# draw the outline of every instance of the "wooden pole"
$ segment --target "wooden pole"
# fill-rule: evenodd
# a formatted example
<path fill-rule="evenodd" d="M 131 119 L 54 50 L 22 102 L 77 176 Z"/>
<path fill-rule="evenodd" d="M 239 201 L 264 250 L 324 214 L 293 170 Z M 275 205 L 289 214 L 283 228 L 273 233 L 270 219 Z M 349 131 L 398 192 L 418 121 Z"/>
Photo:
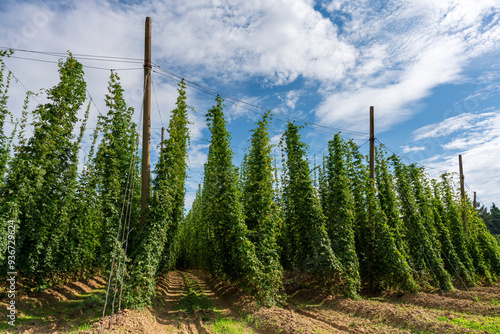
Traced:
<path fill-rule="evenodd" d="M 152 67 L 151 62 L 151 18 L 147 16 L 145 24 L 145 43 L 144 66 L 144 88 L 143 111 L 143 136 L 142 159 L 142 181 L 141 204 L 141 226 L 144 226 L 146 219 L 146 210 L 148 206 L 148 201 L 150 193 L 150 148 L 151 126 L 150 115 L 151 117 L 151 71 Z"/>
<path fill-rule="evenodd" d="M 374 123 L 374 107 L 370 105 L 370 135 L 369 139 L 370 143 L 370 162 L 369 160 L 370 168 L 370 186 L 374 188 L 373 189 L 374 191 L 375 185 L 375 171 L 374 156 L 375 146 Z M 374 219 L 373 210 L 372 206 L 370 205 L 368 209 L 369 219 L 370 224 L 373 224 Z"/>
<path fill-rule="evenodd" d="M 161 149 L 160 154 L 161 154 L 164 148 L 164 141 L 165 131 L 165 127 L 162 127 L 161 138 Z"/>
<path fill-rule="evenodd" d="M 370 105 L 370 158 L 370 178 L 375 181 L 375 143 L 374 122 L 374 107 Z"/>
<path fill-rule="evenodd" d="M 474 191 L 474 199 L 473 203 L 475 210 L 477 207 L 477 200 L 476 191 Z"/>
<path fill-rule="evenodd" d="M 459 155 L 459 163 L 460 183 L 461 190 L 462 208 L 462 215 L 463 225 L 465 233 L 468 233 L 467 222 L 466 211 L 466 207 L 465 205 L 466 201 L 465 197 L 464 178 L 462 160 L 462 155 Z"/>

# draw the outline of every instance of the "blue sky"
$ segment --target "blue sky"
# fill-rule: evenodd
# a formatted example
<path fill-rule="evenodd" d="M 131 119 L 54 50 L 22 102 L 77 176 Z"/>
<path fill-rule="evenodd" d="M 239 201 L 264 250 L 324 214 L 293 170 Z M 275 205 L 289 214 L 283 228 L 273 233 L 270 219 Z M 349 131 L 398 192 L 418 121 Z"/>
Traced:
<path fill-rule="evenodd" d="M 337 130 L 362 146 L 367 140 L 369 106 L 375 106 L 377 139 L 395 151 L 426 167 L 433 177 L 444 171 L 458 172 L 458 154 L 463 154 L 466 183 L 487 206 L 500 202 L 500 79 L 498 52 L 500 48 L 500 3 L 487 0 L 417 0 L 383 1 L 353 0 L 321 1 L 302 0 L 250 1 L 208 1 L 204 0 L 138 1 L 95 0 L 73 1 L 6 1 L 0 3 L 0 47 L 57 52 L 71 50 L 74 54 L 143 58 L 144 18 L 151 15 L 153 22 L 153 63 L 195 84 L 251 104 L 225 100 L 237 165 L 248 143 L 249 131 L 263 110 L 250 105 L 273 110 L 277 113 L 272 130 L 273 142 L 278 142 L 285 124 L 281 119 L 306 120 L 310 124 L 303 130 L 303 138 L 310 146 L 310 154 L 320 153 Z M 20 81 L 12 83 L 10 105 L 15 117 L 19 115 L 26 88 L 35 91 L 57 84 L 56 57 L 17 52 L 15 56 L 48 60 L 48 63 L 16 58 L 7 59 L 6 63 Z M 213 104 L 214 96 L 189 86 L 187 102 L 197 110 L 191 116 L 192 142 L 190 156 L 190 175 L 186 205 L 190 206 L 206 160 L 208 132 L 204 119 L 205 112 Z M 152 110 L 153 144 L 159 142 L 160 128 L 168 125 L 169 111 L 173 108 L 176 97 L 176 84 L 171 75 L 156 68 L 153 78 L 155 91 Z M 118 69 L 126 94 L 127 102 L 140 113 L 142 96 L 142 64 L 82 59 L 84 66 Z M 103 100 L 110 71 L 85 67 L 89 93 L 95 101 L 89 127 L 95 127 L 98 112 L 106 112 Z M 88 129 L 84 149 L 88 149 L 92 129 Z M 32 98 L 32 109 L 38 102 Z"/>

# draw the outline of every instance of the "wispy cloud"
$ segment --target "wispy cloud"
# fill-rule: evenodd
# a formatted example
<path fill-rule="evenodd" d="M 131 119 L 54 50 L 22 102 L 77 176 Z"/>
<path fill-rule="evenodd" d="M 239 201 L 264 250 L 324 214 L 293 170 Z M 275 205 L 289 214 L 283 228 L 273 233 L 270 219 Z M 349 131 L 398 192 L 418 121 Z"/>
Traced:
<path fill-rule="evenodd" d="M 500 39 L 498 3 L 493 1 L 389 1 L 375 11 L 371 1 L 357 0 L 351 1 L 324 2 L 324 6 L 335 16 L 342 18 L 342 26 L 346 34 L 346 39 L 359 46 L 360 55 L 357 59 L 354 67 L 349 69 L 346 79 L 336 83 L 331 90 L 325 89 L 325 98 L 316 113 L 320 120 L 329 124 L 335 124 L 350 128 L 367 128 L 368 106 L 375 105 L 377 109 L 377 123 L 380 131 L 386 130 L 398 123 L 411 117 L 418 109 L 413 104 L 432 93 L 433 89 L 437 86 L 462 80 L 462 74 L 471 59 L 496 49 Z"/>
<path fill-rule="evenodd" d="M 317 101 L 311 104 L 318 123 L 367 132 L 368 107 L 374 104 L 377 116 L 377 132 L 387 130 L 422 110 L 415 105 L 440 85 L 466 81 L 465 70 L 474 59 L 497 50 L 500 40 L 500 4 L 495 0 L 393 0 L 387 1 L 353 0 L 320 1 L 306 0 L 251 1 L 233 0 L 208 2 L 204 0 L 157 0 L 125 3 L 113 0 L 21 1 L 8 0 L 0 5 L 0 25 L 5 31 L 0 37 L 0 45 L 39 50 L 63 51 L 70 50 L 76 53 L 142 58 L 144 17 L 151 16 L 153 20 L 153 47 L 154 61 L 179 74 L 188 74 L 191 81 L 204 84 L 210 80 L 229 84 L 254 82 L 271 89 L 285 85 L 288 92 L 270 93 L 277 101 L 275 110 L 306 119 L 310 110 L 302 110 L 303 101 L 315 92 Z M 413 134 L 417 143 L 403 148 L 410 152 L 423 153 L 418 140 L 440 138 L 464 131 L 478 135 L 473 139 L 463 136 L 439 144 L 445 150 L 463 150 L 479 161 L 480 146 L 489 159 L 496 154 L 483 150 L 494 149 L 495 138 L 492 124 L 497 116 L 485 113 L 473 115 L 469 112 L 421 129 Z M 205 158 L 202 138 L 206 130 L 203 112 L 213 104 L 213 99 L 189 90 L 189 101 L 200 113 L 191 114 L 193 136 L 192 163 L 193 173 L 200 173 Z M 57 84 L 57 65 L 26 66 L 26 61 L 10 59 L 8 64 L 31 91 Z M 176 84 L 154 74 L 161 118 L 154 102 L 152 116 L 156 127 L 168 124 L 169 111 L 175 106 Z M 127 102 L 136 109 L 138 117 L 142 101 L 142 70 L 120 72 Z M 89 89 L 101 112 L 107 112 L 103 102 L 109 72 L 86 68 L 86 77 Z M 492 70 L 490 76 L 484 75 L 484 85 L 468 99 L 492 97 L 499 89 Z M 20 110 L 25 89 L 11 89 L 11 110 Z M 236 110 L 231 120 L 251 115 L 242 108 L 227 106 Z M 294 86 L 301 79 L 319 90 L 303 92 L 300 85 Z M 131 67 L 136 65 L 109 62 L 109 68 Z M 246 100 L 261 103 L 263 97 L 252 98 L 246 93 L 241 95 Z M 96 111 L 91 114 L 90 127 L 94 127 L 98 115 Z M 158 143 L 159 133 L 155 128 L 153 141 Z M 316 9 L 319 2 L 322 6 L 322 13 Z M 91 61 L 85 60 L 86 65 L 96 65 Z"/>
<path fill-rule="evenodd" d="M 206 75 L 217 73 L 228 73 L 234 78 L 249 74 L 262 76 L 271 84 L 278 85 L 290 82 L 301 76 L 308 78 L 336 80 L 343 78 L 347 68 L 353 67 L 357 51 L 353 46 L 339 38 L 336 26 L 314 9 L 311 1 L 300 0 L 258 1 L 230 1 L 210 6 L 204 1 L 186 1 L 154 2 L 155 17 L 160 26 L 157 30 L 157 35 L 162 42 L 158 50 L 169 62 L 188 63 L 192 66 L 203 66 Z"/>
<path fill-rule="evenodd" d="M 432 126 L 423 128 L 416 131 L 417 134 L 427 134 L 427 136 L 417 135 L 417 138 L 434 138 L 441 141 L 444 152 L 423 161 L 424 165 L 441 171 L 458 172 L 458 154 L 463 155 L 465 180 L 479 195 L 485 202 L 498 200 L 500 196 L 500 189 L 494 182 L 500 178 L 500 159 L 497 158 L 500 151 L 500 110 L 495 111 L 478 114 L 466 114 L 451 118 Z M 453 134 L 450 139 L 445 136 Z M 461 130 L 465 130 L 457 134 Z"/>
<path fill-rule="evenodd" d="M 414 131 L 413 134 L 416 141 L 430 138 L 436 138 L 450 135 L 459 131 L 474 129 L 480 129 L 489 125 L 491 117 L 496 115 L 498 113 L 492 112 L 475 114 L 469 113 L 464 113 L 457 116 L 446 119 L 440 123 L 427 125 Z"/>
<path fill-rule="evenodd" d="M 425 147 L 421 146 L 411 146 L 407 145 L 403 147 L 402 146 L 402 151 L 404 154 L 412 152 L 416 152 L 425 150 Z"/>

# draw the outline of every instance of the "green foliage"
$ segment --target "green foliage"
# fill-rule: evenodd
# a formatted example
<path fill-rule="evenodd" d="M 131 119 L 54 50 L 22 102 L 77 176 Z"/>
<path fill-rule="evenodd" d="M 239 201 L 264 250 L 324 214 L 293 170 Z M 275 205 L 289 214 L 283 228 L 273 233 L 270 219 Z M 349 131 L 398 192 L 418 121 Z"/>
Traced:
<path fill-rule="evenodd" d="M 398 200 L 395 188 L 395 180 L 389 169 L 386 153 L 383 147 L 378 147 L 376 150 L 375 160 L 376 158 L 375 170 L 377 190 L 378 192 L 377 196 L 380 206 L 387 218 L 389 227 L 392 235 L 393 235 L 395 244 L 400 253 L 407 259 L 408 257 L 408 246 L 406 240 L 404 225 L 400 210 L 400 203 Z"/>
<path fill-rule="evenodd" d="M 140 241 L 136 250 L 133 254 L 132 264 L 129 270 L 128 286 L 125 290 L 125 304 L 131 307 L 140 307 L 151 304 L 155 294 L 156 277 L 160 269 L 162 258 L 168 270 L 174 263 L 173 257 L 178 226 L 182 217 L 184 202 L 186 171 L 187 165 L 186 160 L 189 141 L 185 83 L 181 82 L 178 89 L 179 95 L 177 99 L 176 107 L 172 112 L 168 129 L 169 137 L 165 142 L 165 147 L 155 168 L 156 177 L 153 181 L 153 190 L 147 215 L 146 223 L 140 236 Z"/>
<path fill-rule="evenodd" d="M 367 197 L 369 211 L 371 214 L 370 223 L 372 231 L 371 240 L 371 244 L 374 249 L 374 253 L 369 253 L 371 262 L 371 271 L 370 275 L 374 281 L 368 283 L 376 289 L 387 290 L 396 290 L 408 292 L 417 292 L 419 288 L 412 275 L 411 269 L 405 257 L 397 248 L 396 243 L 388 225 L 387 218 L 382 210 L 376 197 L 376 191 L 372 180 L 369 180 L 369 186 Z"/>
<path fill-rule="evenodd" d="M 102 133 L 102 138 L 98 146 L 93 162 L 92 170 L 98 193 L 98 197 L 102 218 L 100 229 L 100 246 L 98 258 L 101 264 L 109 265 L 116 245 L 116 235 L 124 216 L 123 207 L 127 188 L 131 185 L 138 185 L 137 173 L 138 168 L 137 147 L 136 143 L 138 136 L 135 123 L 132 121 L 133 109 L 127 106 L 123 96 L 123 91 L 118 74 L 112 71 L 108 85 L 108 94 L 106 94 L 105 101 L 108 111 L 106 115 L 99 115 L 98 126 Z M 137 223 L 139 212 L 138 196 L 132 198 L 133 204 L 132 221 Z M 136 175 L 130 181 L 129 175 Z"/>
<path fill-rule="evenodd" d="M 70 248 L 76 253 L 72 260 L 75 266 L 83 274 L 91 274 L 99 265 L 97 255 L 99 248 L 102 230 L 101 223 L 103 219 L 101 207 L 97 189 L 97 180 L 94 169 L 95 166 L 91 163 L 94 153 L 98 132 L 97 127 L 93 134 L 93 139 L 87 162 L 84 167 L 78 181 L 74 207 L 72 213 L 72 224 L 66 242 L 72 244 Z"/>
<path fill-rule="evenodd" d="M 494 276 L 500 277 L 500 248 L 495 240 L 480 217 L 476 209 L 475 210 L 469 201 L 467 204 L 467 217 L 469 244 L 473 243 L 477 244 L 474 248 L 473 259 L 474 263 L 478 263 L 477 269 L 484 275 L 484 279 L 489 283 L 495 281 Z"/>
<path fill-rule="evenodd" d="M 9 73 L 6 78 L 4 76 L 5 66 L 2 58 L 11 54 L 6 51 L 0 51 L 0 193 L 4 184 L 4 177 L 7 169 L 7 165 L 10 155 L 10 146 L 14 132 L 10 138 L 5 133 L 4 128 L 7 117 L 9 115 L 12 122 L 12 116 L 7 107 L 8 95 L 8 90 L 9 88 L 11 75 Z M 5 268 L 3 264 L 6 256 L 8 232 L 7 227 L 8 221 L 15 219 L 15 211 L 10 205 L 7 207 L 0 207 L 2 209 L 0 215 L 0 264 L 2 268 Z"/>
<path fill-rule="evenodd" d="M 491 224 L 495 226 L 500 227 L 500 210 L 493 202 L 490 210 L 491 218 Z"/>
<path fill-rule="evenodd" d="M 242 195 L 241 200 L 245 217 L 245 223 L 248 229 L 249 239 L 255 244 L 257 257 L 262 264 L 263 274 L 261 284 L 264 288 L 261 293 L 266 294 L 264 298 L 267 304 L 271 304 L 278 294 L 281 287 L 282 272 L 283 270 L 279 261 L 279 254 L 277 250 L 277 236 L 279 217 L 278 205 L 275 201 L 275 196 L 273 186 L 273 174 L 270 138 L 268 128 L 270 114 L 266 113 L 257 123 L 257 128 L 252 131 L 251 146 L 242 169 Z"/>
<path fill-rule="evenodd" d="M 186 97 L 186 86 L 183 80 L 179 85 L 179 96 L 177 100 L 176 107 L 172 113 L 172 118 L 168 128 L 169 138 L 165 140 L 165 151 L 160 153 L 160 160 L 155 169 L 156 178 L 153 181 L 153 189 L 154 193 L 152 198 L 149 219 L 163 221 L 168 223 L 165 247 L 162 256 L 162 265 L 165 270 L 172 269 L 175 264 L 174 254 L 175 242 L 178 231 L 179 225 L 183 218 L 184 214 L 185 181 L 187 176 L 186 172 L 187 168 L 187 150 L 190 140 L 189 136 Z M 161 197 L 167 193 L 171 194 L 171 208 L 164 204 L 166 199 Z"/>
<path fill-rule="evenodd" d="M 8 188 L 8 185 L 4 184 L 2 179 L 0 190 L 2 196 L 0 199 L 0 229 L 1 227 L 0 236 L 0 265 L 4 266 L 4 261 L 6 257 L 6 252 L 8 245 L 7 237 L 8 233 L 7 226 L 11 220 L 15 221 L 16 231 L 17 235 L 19 232 L 19 227 L 20 223 L 19 218 L 19 207 L 18 203 L 15 199 L 14 192 Z M 25 127 L 27 123 L 28 111 L 27 112 L 30 93 L 27 93 L 24 102 L 21 119 L 19 135 L 19 145 L 24 145 L 27 141 L 23 136 Z"/>
<path fill-rule="evenodd" d="M 94 219 L 99 217 L 96 213 L 96 207 L 91 198 L 92 189 L 85 188 L 87 175 L 81 175 L 80 179 L 75 181 L 74 188 L 74 195 L 72 199 L 73 203 L 69 212 L 70 222 L 61 237 L 61 241 L 65 246 L 60 249 L 62 261 L 60 265 L 70 272 L 75 273 L 79 273 L 80 278 L 92 274 L 95 268 L 95 255 L 98 244 L 98 221 Z M 76 141 L 78 147 L 73 156 L 73 166 L 75 174 L 77 173 L 78 155 L 89 115 L 90 109 L 90 101 L 80 128 L 80 133 Z"/>
<path fill-rule="evenodd" d="M 286 269 L 312 274 L 313 276 L 333 278 L 341 274 L 341 264 L 332 250 L 330 241 L 325 226 L 325 219 L 319 201 L 312 184 L 308 162 L 305 158 L 306 152 L 306 144 L 300 140 L 299 127 L 289 122 L 281 140 L 285 143 L 283 150 L 286 155 L 284 166 L 283 194 L 284 210 L 282 263 Z"/>
<path fill-rule="evenodd" d="M 369 246 L 372 233 L 368 224 L 369 220 L 368 206 L 366 200 L 366 186 L 368 175 L 368 169 L 364 163 L 365 157 L 359 151 L 354 142 L 350 141 L 347 146 L 346 163 L 349 179 L 350 181 L 349 186 L 354 200 L 355 216 L 355 221 L 354 225 L 355 233 L 355 240 L 356 250 L 360 267 L 360 274 L 363 281 L 372 281 L 368 278 L 370 270 L 368 269 L 371 265 L 370 256 L 371 251 Z"/>
<path fill-rule="evenodd" d="M 430 220 L 429 211 L 423 213 L 419 208 L 419 203 L 423 201 L 419 181 L 418 171 L 414 165 L 410 167 L 403 165 L 396 156 L 392 156 L 391 159 L 393 163 L 397 180 L 397 187 L 400 201 L 402 205 L 401 211 L 405 225 L 409 248 L 410 263 L 414 271 L 422 277 L 434 281 L 441 290 L 454 290 L 449 273 L 445 270 L 440 248 L 432 230 L 429 221 Z M 421 206 L 425 206 L 424 202 Z"/>
<path fill-rule="evenodd" d="M 5 191 L 2 197 L 2 205 L 18 207 L 20 227 L 17 243 L 18 267 L 25 277 L 35 279 L 40 286 L 45 282 L 53 282 L 56 274 L 68 273 L 75 269 L 66 255 L 70 252 L 63 241 L 71 224 L 70 218 L 76 190 L 77 174 L 77 157 L 80 144 L 78 140 L 74 141 L 73 131 L 77 118 L 77 114 L 85 99 L 86 84 L 83 78 L 82 66 L 70 53 L 67 60 L 59 62 L 60 83 L 46 91 L 49 102 L 36 108 L 33 112 L 33 121 L 34 135 L 28 140 L 21 139 L 18 145 L 7 176 Z"/>
<path fill-rule="evenodd" d="M 249 231 L 244 221 L 243 206 L 239 186 L 238 171 L 232 164 L 232 152 L 230 148 L 230 136 L 226 129 L 226 121 L 223 116 L 222 99 L 217 97 L 217 104 L 208 111 L 206 116 L 211 137 L 203 184 L 203 188 L 199 188 L 191 210 L 181 225 L 179 237 L 178 264 L 205 269 L 222 278 L 228 278 L 256 296 L 261 302 L 271 303 L 280 285 L 279 279 L 281 275 L 279 265 L 274 261 L 272 245 L 275 231 L 272 231 L 273 222 L 266 217 L 262 220 L 261 216 L 256 215 L 252 227 L 263 233 L 257 246 L 249 239 Z M 268 161 L 267 119 L 264 119 L 255 131 L 255 144 L 251 150 L 257 155 L 262 154 L 261 161 Z M 248 187 L 260 177 L 264 198 L 272 196 L 272 184 L 269 192 L 269 166 L 264 166 L 259 175 L 247 169 L 244 173 Z M 273 204 L 262 208 L 273 214 Z M 259 206 L 260 200 L 247 202 Z"/>
<path fill-rule="evenodd" d="M 189 211 L 180 226 L 177 242 L 177 248 L 176 252 L 177 258 L 177 266 L 180 268 L 204 268 L 204 255 L 208 251 L 211 240 L 211 234 L 207 233 L 210 231 L 209 227 L 203 225 L 202 198 L 202 190 L 200 184 L 190 211 Z"/>
<path fill-rule="evenodd" d="M 243 211 L 240 199 L 241 194 L 238 185 L 238 172 L 232 164 L 232 152 L 230 148 L 230 136 L 226 129 L 226 121 L 223 116 L 222 99 L 217 97 L 217 105 L 208 111 L 206 116 L 211 135 L 208 158 L 206 165 L 202 198 L 203 225 L 207 226 L 209 237 L 213 238 L 210 247 L 210 252 L 204 255 L 204 266 L 219 276 L 226 276 L 233 280 L 241 283 L 247 289 L 254 292 L 265 291 L 265 287 L 259 288 L 262 281 L 262 264 L 257 257 L 254 244 L 248 239 L 246 226 L 244 222 Z"/>
<path fill-rule="evenodd" d="M 326 227 L 333 251 L 341 263 L 343 276 L 344 292 L 345 295 L 353 298 L 357 297 L 360 287 L 359 265 L 355 247 L 355 240 L 354 225 L 355 221 L 354 206 L 354 199 L 350 190 L 348 172 L 345 158 L 347 154 L 347 145 L 341 139 L 339 134 L 336 134 L 333 140 L 330 141 L 328 147 L 329 154 L 326 159 L 324 177 L 322 180 L 321 194 L 323 211 L 326 217 Z"/>
<path fill-rule="evenodd" d="M 493 202 L 489 212 L 488 211 L 484 206 L 479 210 L 480 215 L 490 232 L 495 235 L 500 235 L 500 210 L 495 204 Z"/>
<path fill-rule="evenodd" d="M 441 245 L 441 251 L 443 256 L 445 267 L 450 274 L 451 275 L 461 280 L 461 283 L 467 286 L 474 286 L 475 284 L 473 274 L 462 262 L 456 251 L 446 220 L 446 215 L 440 186 L 436 180 L 432 180 L 433 192 L 433 196 L 428 194 L 428 195 L 432 202 L 433 218 L 434 224 L 436 228 L 437 237 Z"/>
<path fill-rule="evenodd" d="M 475 274 L 475 269 L 471 258 L 467 249 L 467 241 L 463 226 L 462 218 L 460 208 L 460 201 L 455 194 L 451 184 L 450 175 L 445 173 L 441 177 L 441 181 L 440 185 L 442 197 L 442 202 L 445 208 L 445 212 L 442 216 L 443 224 L 447 227 L 450 232 L 451 239 L 456 252 L 460 260 L 469 273 Z"/>
<path fill-rule="evenodd" d="M 4 129 L 5 124 L 8 115 L 12 124 L 12 116 L 7 107 L 8 97 L 8 92 L 10 84 L 11 76 L 10 71 L 5 79 L 4 75 L 5 67 L 2 57 L 9 56 L 12 54 L 6 51 L 0 51 L 0 188 L 3 184 L 4 178 L 6 170 L 7 164 L 10 154 L 10 145 L 13 137 L 9 137 L 5 134 Z M 13 132 L 12 136 L 15 134 Z"/>
<path fill-rule="evenodd" d="M 347 146 L 347 155 L 346 159 L 351 182 L 351 187 L 357 209 L 355 232 L 356 248 L 360 264 L 360 272 L 363 283 L 370 290 L 381 290 L 390 289 L 413 292 L 418 291 L 418 286 L 415 282 L 406 258 L 406 254 L 403 250 L 404 241 L 397 239 L 402 236 L 397 234 L 398 222 L 393 222 L 389 227 L 389 222 L 384 210 L 379 201 L 382 194 L 386 193 L 389 200 L 393 191 L 392 186 L 377 193 L 374 181 L 369 178 L 369 171 L 364 159 L 355 143 L 350 141 Z M 384 184 L 389 182 L 385 177 L 389 176 L 385 164 L 379 164 L 377 172 L 383 188 Z M 391 207 L 386 211 L 393 215 L 397 207 Z M 383 202 L 386 206 L 388 202 Z"/>

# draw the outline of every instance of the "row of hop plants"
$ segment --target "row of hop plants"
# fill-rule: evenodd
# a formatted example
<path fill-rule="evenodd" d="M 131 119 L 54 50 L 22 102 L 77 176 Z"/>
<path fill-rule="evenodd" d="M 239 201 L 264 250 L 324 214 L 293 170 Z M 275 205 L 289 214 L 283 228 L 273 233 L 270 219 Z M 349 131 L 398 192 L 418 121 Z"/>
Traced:
<path fill-rule="evenodd" d="M 414 292 L 429 288 L 451 290 L 456 286 L 495 282 L 500 274 L 500 249 L 469 201 L 461 202 L 450 175 L 443 175 L 440 180 L 431 180 L 419 166 L 403 164 L 396 156 L 387 157 L 383 147 L 377 148 L 376 179 L 370 179 L 366 159 L 355 144 L 335 135 L 328 144 L 328 153 L 313 173 L 307 157 L 307 146 L 301 139 L 299 126 L 289 122 L 281 139 L 282 169 L 277 169 L 269 134 L 271 114 L 267 113 L 257 122 L 240 169 L 234 165 L 221 97 L 205 115 L 211 136 L 204 178 L 190 211 L 183 215 L 189 137 L 185 83 L 180 82 L 176 107 L 172 112 L 164 149 L 155 168 L 151 198 L 144 222 L 140 222 L 138 136 L 132 117 L 135 111 L 126 104 L 118 75 L 112 71 L 105 100 L 107 112 L 100 116 L 82 170 L 78 171 L 78 161 L 91 105 L 87 98 L 83 67 L 70 53 L 59 65 L 60 83 L 44 92 L 48 102 L 29 111 L 30 100 L 37 94 L 27 93 L 21 119 L 13 120 L 7 106 L 10 75 L 0 71 L 0 228 L 0 266 L 5 267 L 7 260 L 6 224 L 13 220 L 16 225 L 17 268 L 31 289 L 43 289 L 64 280 L 93 275 L 98 272 L 110 274 L 112 259 L 125 266 L 110 282 L 124 284 L 124 306 L 139 307 L 151 304 L 155 296 L 155 280 L 162 272 L 175 268 L 199 268 L 236 283 L 267 305 L 275 303 L 284 294 L 284 273 L 300 274 L 321 288 L 356 299 L 363 288 L 370 291 L 391 290 Z M 4 134 L 4 123 L 10 119 L 17 125 L 10 135 Z M 128 220 L 126 244 L 116 236 L 125 230 L 124 220 Z M 28 119 L 32 119 L 33 134 L 27 139 Z M 467 210 L 467 232 L 463 226 L 461 213 Z M 84 118 L 79 120 L 77 116 L 83 110 Z"/>
<path fill-rule="evenodd" d="M 183 218 L 185 187 L 187 148 L 189 142 L 185 85 L 180 83 L 177 106 L 172 112 L 165 147 L 155 168 L 151 199 L 146 214 L 148 218 L 143 224 L 140 220 L 140 195 L 138 135 L 133 117 L 135 111 L 127 106 L 118 74 L 112 70 L 104 99 L 107 111 L 98 116 L 97 126 L 92 134 L 90 152 L 83 152 L 82 146 L 91 109 L 91 99 L 87 97 L 87 87 L 82 64 L 70 54 L 59 62 L 59 82 L 53 87 L 37 93 L 27 93 L 20 119 L 14 119 L 8 108 L 8 91 L 12 74 L 6 71 L 1 57 L 7 57 L 12 53 L 2 51 L 0 57 L 0 267 L 5 268 L 8 264 L 7 225 L 13 221 L 16 227 L 16 251 L 14 265 L 25 289 L 43 290 L 65 281 L 89 277 L 98 274 L 110 277 L 110 286 L 117 286 L 124 294 L 123 305 L 137 307 L 151 303 L 156 278 L 162 270 L 170 270 L 174 264 L 174 243 L 178 225 Z M 9 121 L 16 125 L 10 135 L 4 133 L 5 124 Z M 48 101 L 43 104 L 37 104 L 32 111 L 29 106 L 43 97 Z M 85 155 L 83 166 L 79 171 L 79 157 Z M 29 125 L 34 130 L 29 135 L 26 129 Z M 125 236 L 125 243 L 119 236 Z M 1 276 L 10 270 L 3 270 Z"/>
<path fill-rule="evenodd" d="M 92 102 L 87 97 L 87 85 L 84 78 L 83 66 L 69 53 L 66 59 L 59 61 L 59 82 L 53 87 L 36 93 L 27 92 L 20 119 L 14 119 L 7 106 L 9 84 L 12 73 L 6 73 L 3 65 L 0 72 L 0 86 L 2 90 L 0 128 L 1 163 L 0 186 L 0 230 L 4 233 L 6 224 L 14 220 L 16 227 L 16 250 L 15 267 L 28 289 L 42 290 L 66 280 L 88 277 L 107 269 L 106 265 L 117 247 L 115 238 L 121 215 L 127 182 L 135 188 L 134 195 L 129 200 L 133 202 L 132 221 L 138 222 L 138 178 L 130 180 L 131 170 L 137 170 L 137 130 L 132 118 L 134 110 L 126 105 L 118 74 L 111 72 L 107 93 L 104 97 L 107 113 L 98 116 L 97 128 L 93 131 L 90 152 L 81 151 Z M 2 236 L 0 246 L 0 266 L 5 267 L 7 263 L 6 240 Z M 4 133 L 5 121 L 7 117 L 15 124 L 14 130 L 8 138 Z M 83 168 L 79 169 L 79 157 L 86 153 Z M 45 98 L 47 102 L 30 108 L 40 98 Z M 26 129 L 29 125 L 32 130 L 30 134 Z M 82 119 L 77 118 L 80 113 L 84 115 Z M 6 51 L 1 56 L 10 56 Z"/>
<path fill-rule="evenodd" d="M 199 268 L 235 282 L 266 304 L 273 304 L 284 294 L 284 273 L 306 276 L 308 284 L 357 299 L 361 291 L 384 291 L 415 292 L 426 289 L 452 290 L 459 287 L 493 283 L 500 277 L 500 248 L 469 200 L 462 201 L 458 195 L 451 174 L 443 174 L 439 180 L 431 179 L 420 166 L 404 164 L 396 155 L 388 156 L 383 146 L 376 148 L 375 179 L 371 179 L 367 159 L 352 140 L 345 140 L 337 133 L 328 143 L 328 152 L 313 172 L 307 156 L 307 146 L 300 138 L 300 127 L 288 122 L 281 140 L 282 167 L 279 171 L 272 155 L 274 148 L 269 139 L 270 113 L 266 113 L 251 132 L 250 144 L 239 169 L 233 165 L 230 138 L 223 115 L 222 101 L 218 96 L 215 106 L 206 114 L 211 138 L 203 183 L 199 187 L 193 205 L 180 226 L 176 249 L 177 265 L 182 268 Z M 462 210 L 466 210 L 467 231 L 461 217 Z"/>

